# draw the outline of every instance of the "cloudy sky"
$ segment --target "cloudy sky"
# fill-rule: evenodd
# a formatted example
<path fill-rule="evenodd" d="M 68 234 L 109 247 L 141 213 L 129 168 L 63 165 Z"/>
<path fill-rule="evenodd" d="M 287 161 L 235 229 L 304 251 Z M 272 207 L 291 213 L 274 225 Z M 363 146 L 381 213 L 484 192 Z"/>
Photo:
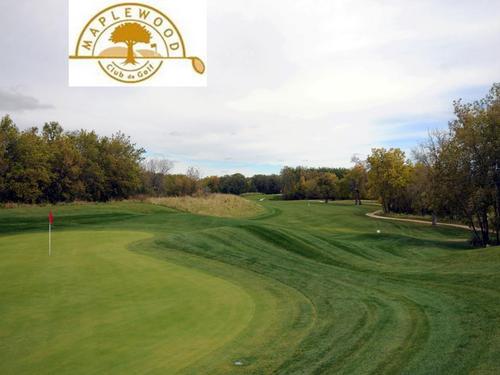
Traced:
<path fill-rule="evenodd" d="M 445 127 L 452 114 L 452 100 L 460 98 L 471 100 L 484 96 L 493 82 L 500 82 L 500 0 L 273 0 L 208 0 L 208 88 L 187 89 L 117 88 L 69 88 L 67 68 L 68 45 L 67 24 L 68 0 L 1 0 L 0 5 L 1 28 L 0 45 L 0 114 L 10 113 L 21 129 L 57 119 L 66 129 L 95 129 L 99 134 L 108 135 L 120 130 L 131 136 L 137 144 L 146 148 L 150 156 L 165 157 L 175 161 L 180 172 L 190 165 L 199 167 L 204 175 L 242 172 L 246 174 L 278 172 L 283 165 L 332 166 L 349 166 L 352 154 L 367 155 L 372 147 L 399 147 L 408 150 L 425 138 L 429 130 Z"/>

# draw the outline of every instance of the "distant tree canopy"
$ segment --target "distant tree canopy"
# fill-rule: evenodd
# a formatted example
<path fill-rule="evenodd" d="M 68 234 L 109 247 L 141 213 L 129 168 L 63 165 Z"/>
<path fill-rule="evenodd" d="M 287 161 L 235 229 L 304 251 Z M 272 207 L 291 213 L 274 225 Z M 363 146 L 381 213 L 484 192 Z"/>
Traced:
<path fill-rule="evenodd" d="M 273 175 L 265 175 L 259 174 L 252 177 L 249 182 L 249 190 L 252 192 L 256 192 L 264 194 L 277 194 L 281 193 L 281 180 L 279 175 L 271 174 Z"/>
<path fill-rule="evenodd" d="M 245 176 L 239 173 L 228 176 L 224 176 L 220 178 L 219 183 L 219 188 L 221 193 L 240 195 L 240 194 L 248 192 L 247 180 Z"/>
<path fill-rule="evenodd" d="M 96 201 L 125 198 L 136 192 L 142 184 L 140 162 L 144 151 L 131 143 L 129 138 L 119 132 L 111 137 L 101 137 L 93 132 L 80 131 L 74 132 L 64 132 L 61 126 L 55 122 L 44 124 L 42 131 L 35 127 L 20 131 L 8 115 L 0 119 L 0 201 L 31 203 L 72 201 L 78 199 Z"/>
<path fill-rule="evenodd" d="M 252 192 L 266 194 L 279 194 L 281 191 L 281 183 L 280 176 L 276 175 L 255 175 L 252 177 L 246 177 L 243 175 L 238 173 L 231 175 L 226 175 L 221 177 L 213 176 L 206 177 L 201 181 L 202 187 L 205 191 L 213 193 L 225 193 L 239 195 Z"/>
<path fill-rule="evenodd" d="M 363 167 L 359 166 L 358 168 L 361 175 L 357 177 L 351 170 L 344 168 L 328 168 L 284 167 L 281 172 L 282 193 L 284 199 L 322 199 L 326 201 L 338 199 L 354 199 L 358 196 L 360 204 L 362 198 L 366 198 L 366 182 L 363 173 L 366 173 Z"/>

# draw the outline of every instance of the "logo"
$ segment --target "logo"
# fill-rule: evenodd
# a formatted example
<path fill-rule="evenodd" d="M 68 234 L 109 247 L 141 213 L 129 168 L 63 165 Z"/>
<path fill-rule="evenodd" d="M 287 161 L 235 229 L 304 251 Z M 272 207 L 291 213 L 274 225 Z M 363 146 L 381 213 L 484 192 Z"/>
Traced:
<path fill-rule="evenodd" d="M 203 76 L 206 70 L 204 61 L 199 57 L 187 54 L 186 43 L 180 30 L 169 15 L 150 5 L 138 3 L 123 3 L 113 5 L 101 10 L 88 20 L 80 32 L 74 46 L 74 53 L 70 54 L 70 84 L 76 80 L 93 73 L 88 69 L 94 69 L 94 74 L 103 75 L 96 80 L 102 83 L 102 76 L 120 85 L 137 85 L 155 78 L 161 70 L 167 70 L 163 75 L 164 86 L 171 86 L 164 77 L 169 74 L 176 74 L 175 66 L 188 64 L 192 75 Z M 163 82 L 157 82 L 156 86 L 161 86 Z"/>

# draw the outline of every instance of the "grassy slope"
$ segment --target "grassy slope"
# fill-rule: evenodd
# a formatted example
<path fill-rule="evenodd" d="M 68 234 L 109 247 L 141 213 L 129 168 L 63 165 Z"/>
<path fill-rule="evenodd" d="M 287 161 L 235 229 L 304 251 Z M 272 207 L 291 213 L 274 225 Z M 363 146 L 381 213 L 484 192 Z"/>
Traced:
<path fill-rule="evenodd" d="M 147 205 L 121 203 L 109 205 L 57 208 L 58 229 L 90 229 L 151 232 L 155 237 L 133 244 L 135 254 L 149 254 L 151 261 L 160 260 L 197 269 L 203 273 L 215 275 L 243 289 L 251 298 L 256 314 L 241 334 L 185 369 L 185 373 L 345 373 L 394 373 L 419 374 L 442 373 L 464 374 L 475 373 L 498 373 L 500 369 L 500 249 L 470 250 L 465 243 L 468 233 L 459 229 L 437 228 L 417 224 L 384 222 L 364 217 L 374 207 L 265 200 L 263 204 L 269 213 L 252 220 L 203 217 Z M 6 233 L 39 229 L 45 226 L 46 209 L 0 210 L 0 231 Z M 10 334 L 1 344 L 16 346 Z M 242 358 L 246 366 L 234 367 L 231 362 Z"/>

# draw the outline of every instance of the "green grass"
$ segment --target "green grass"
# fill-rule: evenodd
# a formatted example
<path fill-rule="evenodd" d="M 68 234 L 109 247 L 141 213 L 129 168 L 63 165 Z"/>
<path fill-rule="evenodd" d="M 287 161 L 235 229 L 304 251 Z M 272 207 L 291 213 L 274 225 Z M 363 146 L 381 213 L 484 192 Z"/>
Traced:
<path fill-rule="evenodd" d="M 252 219 L 199 216 L 160 206 L 127 202 L 108 204 L 55 207 L 54 256 L 49 259 L 46 254 L 46 208 L 0 209 L 0 373 L 82 373 L 282 374 L 495 374 L 500 372 L 500 248 L 470 249 L 467 242 L 469 234 L 466 230 L 370 219 L 365 214 L 378 208 L 371 205 L 356 207 L 344 202 L 325 204 L 313 202 L 289 202 L 267 199 L 261 202 L 266 212 Z"/>

